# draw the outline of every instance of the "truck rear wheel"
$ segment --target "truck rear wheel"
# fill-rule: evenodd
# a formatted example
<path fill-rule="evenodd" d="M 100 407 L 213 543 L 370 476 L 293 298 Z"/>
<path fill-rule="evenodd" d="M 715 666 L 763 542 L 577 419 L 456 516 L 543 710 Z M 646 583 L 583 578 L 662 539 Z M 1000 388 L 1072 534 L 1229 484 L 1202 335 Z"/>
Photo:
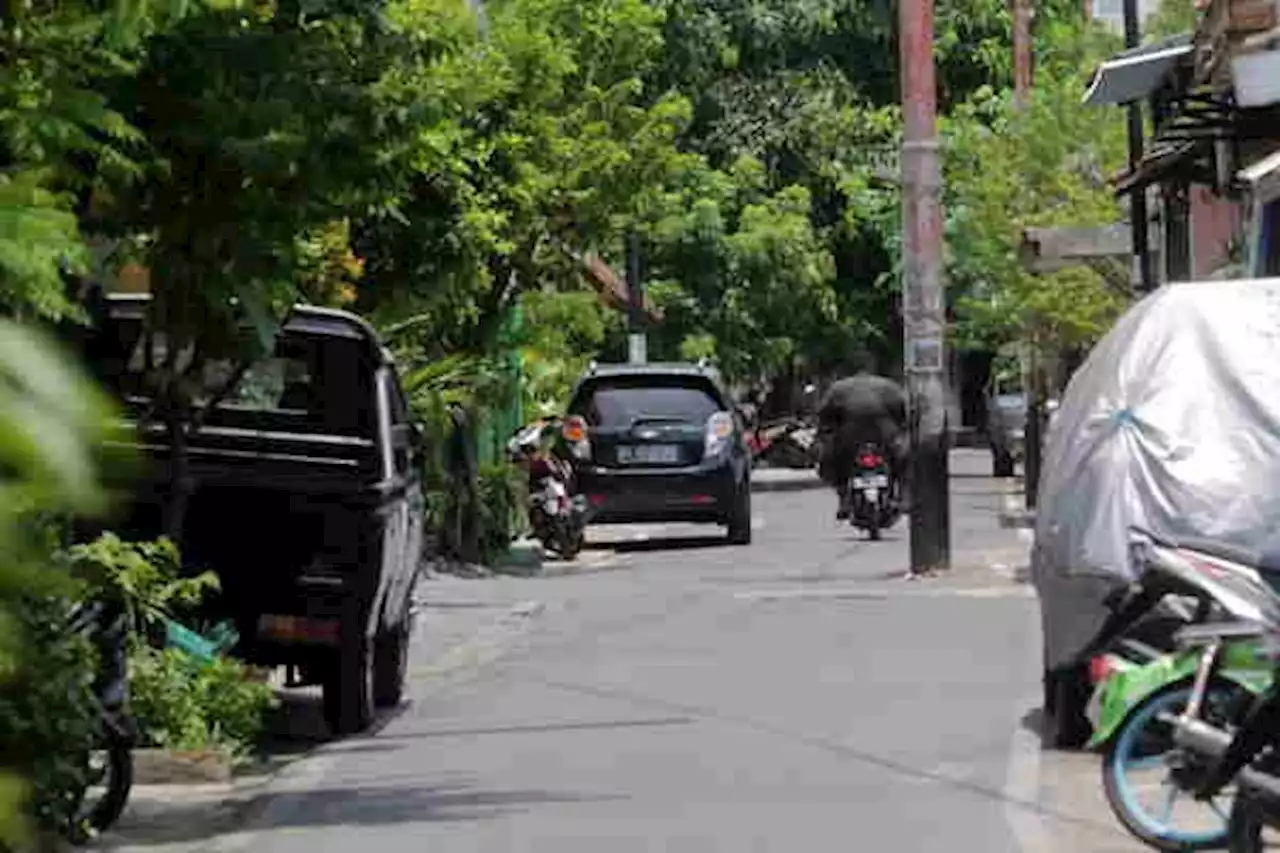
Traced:
<path fill-rule="evenodd" d="M 356 654 L 339 653 L 338 661 L 326 678 L 323 688 L 323 702 L 325 719 L 334 734 L 340 736 L 355 734 L 364 731 L 371 724 L 374 715 L 373 686 L 373 645 L 365 640 Z"/>
<path fill-rule="evenodd" d="M 407 672 L 408 652 L 412 633 L 410 620 L 406 618 L 403 624 L 389 631 L 376 644 L 373 670 L 373 696 L 375 705 L 379 707 L 390 707 L 398 705 L 402 701 Z"/>

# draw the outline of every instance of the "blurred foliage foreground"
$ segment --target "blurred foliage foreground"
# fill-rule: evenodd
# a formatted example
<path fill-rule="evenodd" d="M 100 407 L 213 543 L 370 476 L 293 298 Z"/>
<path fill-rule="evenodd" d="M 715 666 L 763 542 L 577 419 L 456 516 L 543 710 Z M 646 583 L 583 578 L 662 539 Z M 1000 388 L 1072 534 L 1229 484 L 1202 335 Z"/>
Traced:
<path fill-rule="evenodd" d="M 143 746 L 220 751 L 242 757 L 255 743 L 274 698 L 269 688 L 232 660 L 200 662 L 175 649 L 158 649 L 149 641 L 167 618 L 185 616 L 217 582 L 216 575 L 182 576 L 178 551 L 170 542 L 127 543 L 108 532 L 89 544 L 70 546 L 66 537 L 70 517 L 90 518 L 104 509 L 102 438 L 112 408 L 96 387 L 49 339 L 27 327 L 0 319 L 0 543 L 0 850 L 12 853 L 55 848 L 59 839 L 84 835 L 76 819 L 89 777 L 89 759 L 101 725 L 91 691 L 99 662 L 88 640 L 65 629 L 76 601 L 115 599 L 127 612 L 132 708 Z"/>

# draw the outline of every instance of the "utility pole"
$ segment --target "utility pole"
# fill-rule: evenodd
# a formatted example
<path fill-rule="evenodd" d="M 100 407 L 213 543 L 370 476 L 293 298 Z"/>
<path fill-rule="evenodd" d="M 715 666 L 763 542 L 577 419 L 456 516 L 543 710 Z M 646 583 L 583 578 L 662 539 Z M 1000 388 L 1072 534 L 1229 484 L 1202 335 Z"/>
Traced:
<path fill-rule="evenodd" d="M 1012 27 L 1014 86 L 1014 97 L 1016 106 L 1021 109 L 1026 106 L 1031 86 L 1033 70 L 1031 43 L 1031 21 L 1032 15 L 1031 0 L 1013 0 Z"/>
<path fill-rule="evenodd" d="M 942 240 L 941 173 L 936 123 L 937 96 L 933 44 L 934 17 L 933 0 L 900 0 L 900 53 L 904 126 L 902 155 L 904 356 L 910 408 L 911 466 L 910 561 L 912 574 L 950 568 L 950 539 L 945 327 L 946 318 L 942 282 Z"/>
<path fill-rule="evenodd" d="M 1145 187 L 1140 187 L 1130 192 L 1130 215 L 1133 238 L 1134 266 L 1132 273 L 1136 290 L 1142 294 L 1154 289 L 1156 281 L 1149 244 L 1148 226 L 1149 220 Z M 1136 169 L 1143 156 L 1144 138 L 1142 106 L 1140 100 L 1136 100 L 1127 107 L 1129 165 L 1131 170 Z M 1137 0 L 1123 0 L 1123 12 L 1126 49 L 1137 48 L 1140 43 L 1140 20 Z"/>
<path fill-rule="evenodd" d="M 645 300 L 644 283 L 641 275 L 639 237 L 636 231 L 630 231 L 627 236 L 626 265 L 626 274 L 629 304 L 629 363 L 634 364 L 645 364 L 647 360 L 647 338 L 645 328 Z"/>
<path fill-rule="evenodd" d="M 1028 342 L 1023 362 L 1023 387 L 1026 402 L 1024 432 L 1024 458 L 1023 462 L 1024 504 L 1029 511 L 1035 508 L 1041 471 L 1045 392 L 1043 372 L 1037 340 L 1034 334 Z M 1029 105 L 1033 68 L 1033 57 L 1031 33 L 1032 0 L 1013 0 L 1012 26 L 1014 81 L 1014 104 L 1021 111 Z"/>
<path fill-rule="evenodd" d="M 1164 261 L 1163 281 L 1186 281 L 1192 277 L 1190 219 L 1190 183 L 1185 177 L 1179 176 L 1161 182 L 1161 215 L 1163 238 L 1162 256 Z M 1152 124 L 1158 128 L 1170 118 L 1168 107 L 1154 96 L 1151 100 Z"/>

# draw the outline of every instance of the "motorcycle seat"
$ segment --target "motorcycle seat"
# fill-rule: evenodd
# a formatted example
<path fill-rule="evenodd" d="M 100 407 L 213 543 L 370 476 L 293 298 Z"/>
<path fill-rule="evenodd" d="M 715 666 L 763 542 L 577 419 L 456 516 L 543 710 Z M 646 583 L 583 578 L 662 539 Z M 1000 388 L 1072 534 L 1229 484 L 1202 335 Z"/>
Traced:
<path fill-rule="evenodd" d="M 1260 550 L 1224 542 L 1194 537 L 1176 539 L 1173 544 L 1178 548 L 1197 552 L 1208 556 L 1230 561 L 1256 570 L 1263 573 L 1280 575 L 1280 549 L 1272 547 Z"/>

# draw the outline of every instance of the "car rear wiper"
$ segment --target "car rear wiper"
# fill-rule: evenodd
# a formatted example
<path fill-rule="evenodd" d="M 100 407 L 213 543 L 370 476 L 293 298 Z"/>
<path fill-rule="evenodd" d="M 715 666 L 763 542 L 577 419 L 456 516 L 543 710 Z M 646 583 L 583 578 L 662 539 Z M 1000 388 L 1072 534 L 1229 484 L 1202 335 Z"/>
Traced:
<path fill-rule="evenodd" d="M 632 418 L 627 425 L 627 429 L 633 429 L 640 425 L 663 424 L 689 424 L 693 423 L 689 419 L 671 416 L 639 416 L 641 417 Z"/>

